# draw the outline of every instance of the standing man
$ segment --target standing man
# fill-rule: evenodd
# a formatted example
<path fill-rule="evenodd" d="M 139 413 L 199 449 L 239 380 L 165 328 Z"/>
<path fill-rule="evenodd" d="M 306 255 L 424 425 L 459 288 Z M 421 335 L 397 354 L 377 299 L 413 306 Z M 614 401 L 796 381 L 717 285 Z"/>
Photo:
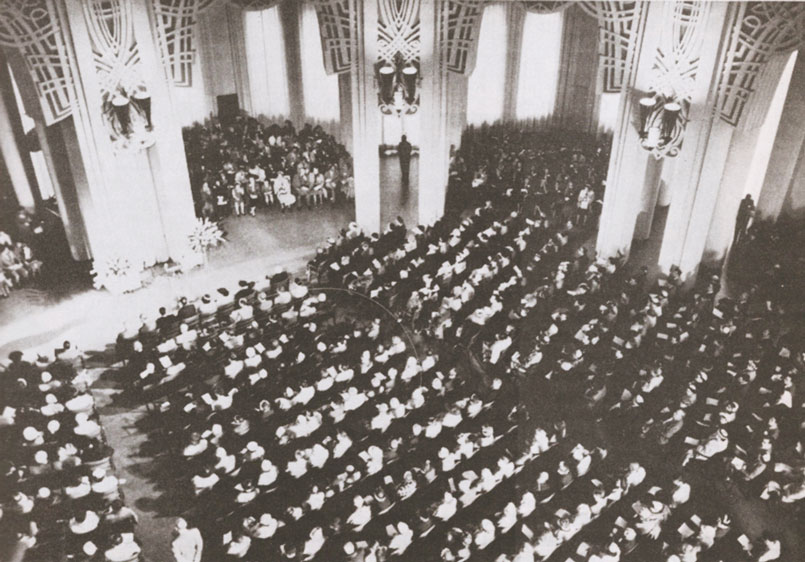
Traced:
<path fill-rule="evenodd" d="M 402 182 L 403 186 L 409 186 L 409 173 L 412 145 L 407 140 L 406 135 L 402 135 L 401 140 L 397 147 L 398 154 L 402 175 Z"/>
<path fill-rule="evenodd" d="M 200 562 L 201 560 L 203 543 L 201 535 L 197 528 L 189 528 L 186 520 L 178 517 L 174 531 L 174 539 L 172 543 L 172 551 L 176 562 Z"/>
<path fill-rule="evenodd" d="M 751 195 L 748 193 L 740 203 L 735 226 L 733 245 L 739 245 L 744 237 L 746 235 L 754 217 L 755 209 L 755 205 Z"/>

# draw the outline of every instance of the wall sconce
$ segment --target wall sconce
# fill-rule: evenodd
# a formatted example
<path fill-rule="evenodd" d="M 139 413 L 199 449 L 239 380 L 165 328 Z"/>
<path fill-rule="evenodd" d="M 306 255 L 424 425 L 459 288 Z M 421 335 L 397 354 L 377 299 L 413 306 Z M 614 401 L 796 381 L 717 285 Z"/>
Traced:
<path fill-rule="evenodd" d="M 381 112 L 390 115 L 394 114 L 398 115 L 415 113 L 418 108 L 419 94 L 419 69 L 417 64 L 413 62 L 404 62 L 403 58 L 398 54 L 393 61 L 380 61 L 376 67 L 376 77 L 378 89 L 378 102 Z"/>
<path fill-rule="evenodd" d="M 675 157 L 681 148 L 682 140 L 686 123 L 686 102 L 660 96 L 652 93 L 639 98 L 638 105 L 639 118 L 638 127 L 638 133 L 641 140 L 641 146 L 652 153 L 657 160 L 666 156 Z"/>

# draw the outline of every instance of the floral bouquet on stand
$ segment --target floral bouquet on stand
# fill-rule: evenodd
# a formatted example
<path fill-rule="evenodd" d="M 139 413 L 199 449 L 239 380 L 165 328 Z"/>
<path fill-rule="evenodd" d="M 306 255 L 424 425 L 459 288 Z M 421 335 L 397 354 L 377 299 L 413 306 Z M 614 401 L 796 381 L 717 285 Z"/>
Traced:
<path fill-rule="evenodd" d="M 105 289 L 114 294 L 121 294 L 134 291 L 142 287 L 141 269 L 136 268 L 127 258 L 121 257 L 114 257 L 104 260 L 95 260 L 93 264 L 92 274 L 94 287 L 99 290 Z"/>
<path fill-rule="evenodd" d="M 201 263 L 206 264 L 207 260 L 207 254 L 210 248 L 218 247 L 225 241 L 224 234 L 218 224 L 206 218 L 197 218 L 194 227 L 188 237 L 188 243 L 190 251 L 200 257 Z"/>

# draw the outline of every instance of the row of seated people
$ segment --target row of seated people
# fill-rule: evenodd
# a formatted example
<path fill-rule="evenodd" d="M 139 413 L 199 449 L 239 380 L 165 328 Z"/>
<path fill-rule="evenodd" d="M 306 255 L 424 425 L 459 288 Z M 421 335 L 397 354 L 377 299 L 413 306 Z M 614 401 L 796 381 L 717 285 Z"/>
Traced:
<path fill-rule="evenodd" d="M 10 363 L 2 374 L 4 386 L 0 399 L 0 435 L 5 453 L 0 481 L 0 518 L 3 535 L 16 545 L 12 559 L 37 561 L 64 560 L 94 562 L 132 562 L 140 560 L 140 546 L 134 536 L 137 517 L 124 503 L 119 480 L 114 474 L 112 452 L 100 425 L 93 397 L 78 375 L 71 359 L 72 355 L 63 350 L 62 357 L 53 362 L 41 355 L 34 364 L 26 361 L 22 352 L 12 352 Z"/>
<path fill-rule="evenodd" d="M 522 187 L 548 195 L 544 200 L 564 206 L 559 216 L 565 219 L 575 215 L 581 223 L 600 210 L 600 191 L 606 176 L 609 157 L 607 142 L 588 135 L 575 135 L 572 139 L 564 133 L 560 136 L 552 133 L 526 132 L 504 125 L 465 134 L 462 144 L 451 159 L 448 198 L 456 201 L 467 200 L 476 205 L 485 199 L 494 197 L 511 187 L 518 189 Z"/>
<path fill-rule="evenodd" d="M 12 289 L 38 277 L 43 263 L 34 257 L 31 247 L 19 240 L 15 241 L 6 232 L 0 231 L 0 297 L 8 297 Z"/>
<path fill-rule="evenodd" d="M 308 125 L 297 132 L 291 123 L 266 125 L 254 118 L 241 115 L 224 125 L 215 119 L 204 125 L 198 124 L 184 130 L 185 144 L 192 183 L 197 195 L 200 215 L 211 218 L 219 218 L 232 214 L 236 216 L 255 215 L 257 208 L 278 205 L 283 209 L 354 198 L 354 182 L 351 172 L 351 159 L 345 148 L 321 128 Z"/>

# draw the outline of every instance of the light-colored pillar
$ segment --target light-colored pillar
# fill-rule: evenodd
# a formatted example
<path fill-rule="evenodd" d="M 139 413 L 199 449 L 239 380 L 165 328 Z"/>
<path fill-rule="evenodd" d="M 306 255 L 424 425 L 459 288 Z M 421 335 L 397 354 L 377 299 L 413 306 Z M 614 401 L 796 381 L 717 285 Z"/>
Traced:
<path fill-rule="evenodd" d="M 356 36 L 352 38 L 352 63 L 350 72 L 353 160 L 354 168 L 356 221 L 366 232 L 380 232 L 380 226 L 379 146 L 381 137 L 380 122 L 380 113 L 377 100 L 377 88 L 374 76 L 374 65 L 377 60 L 377 2 L 349 1 L 350 20 L 353 24 L 352 29 Z"/>
<path fill-rule="evenodd" d="M 177 258 L 187 251 L 189 234 L 195 223 L 195 214 L 181 126 L 173 109 L 175 103 L 172 97 L 172 90 L 163 69 L 156 46 L 154 31 L 150 24 L 147 3 L 151 0 L 131 0 L 133 4 L 134 29 L 138 42 L 144 77 L 150 88 L 152 103 L 152 120 L 155 124 L 156 143 L 145 152 L 153 181 L 145 182 L 145 186 L 152 186 L 169 256 Z"/>
<path fill-rule="evenodd" d="M 562 34 L 559 73 L 555 108 L 553 122 L 564 129 L 585 132 L 595 132 L 597 128 L 598 102 L 600 98 L 598 90 L 598 24 L 596 19 L 587 14 L 578 6 L 571 6 L 562 12 Z"/>
<path fill-rule="evenodd" d="M 634 233 L 634 238 L 641 240 L 648 239 L 651 233 L 655 209 L 658 201 L 661 185 L 662 170 L 664 162 L 651 157 L 647 164 L 645 184 L 642 195 L 640 212 L 637 216 Z"/>
<path fill-rule="evenodd" d="M 177 259 L 187 252 L 187 236 L 195 220 L 180 125 L 174 112 L 168 80 L 157 53 L 146 0 L 132 0 L 122 18 L 123 22 L 131 26 L 141 60 L 140 64 L 130 69 L 146 86 L 150 94 L 154 144 L 147 148 L 114 151 L 102 112 L 103 100 L 101 77 L 93 53 L 96 39 L 88 31 L 93 13 L 84 10 L 83 2 L 63 2 L 61 16 L 69 23 L 68 54 L 76 81 L 73 121 L 76 143 L 65 137 L 65 145 L 69 151 L 76 196 L 93 257 L 104 260 L 125 255 L 135 266 L 148 266 L 172 258 Z"/>
<path fill-rule="evenodd" d="M 658 196 L 657 205 L 661 207 L 667 207 L 671 204 L 673 193 L 670 187 L 670 183 L 676 166 L 677 158 L 665 158 L 663 163 L 660 181 L 659 195 Z"/>
<path fill-rule="evenodd" d="M 782 112 L 782 117 L 774 143 L 762 189 L 757 205 L 757 220 L 777 220 L 781 213 L 790 190 L 799 180 L 797 173 L 805 144 L 805 58 L 801 52 L 796 61 Z"/>
<path fill-rule="evenodd" d="M 71 146 L 78 146 L 71 117 L 49 126 L 45 126 L 43 113 L 37 97 L 36 88 L 20 53 L 16 52 L 8 54 L 8 61 L 17 82 L 26 112 L 34 119 L 36 132 L 55 194 L 60 217 L 65 230 L 67 241 L 73 258 L 78 261 L 88 260 L 91 256 L 90 247 L 76 193 L 75 183 L 77 179 L 72 170 L 67 148 L 64 142 L 69 142 Z M 72 165 L 82 166 L 80 156 Z M 65 134 L 71 140 L 65 141 Z M 72 130 L 72 135 L 66 133 Z"/>
<path fill-rule="evenodd" d="M 788 54 L 779 54 L 772 58 L 765 66 L 756 80 L 758 86 L 751 96 L 741 118 L 734 131 L 722 178 L 705 248 L 705 255 L 709 261 L 719 261 L 725 256 L 734 236 L 734 229 L 740 202 L 746 193 L 756 192 L 755 168 L 763 158 L 763 147 L 758 146 L 759 137 L 765 126 L 765 121 L 788 59 Z"/>
<path fill-rule="evenodd" d="M 35 194 L 36 186 L 30 157 L 23 145 L 21 150 L 21 144 L 24 139 L 20 117 L 15 101 L 9 72 L 4 58 L 0 55 L 0 132 L 0 153 L 5 163 L 17 201 L 20 206 L 30 210 L 34 208 L 36 201 Z"/>
<path fill-rule="evenodd" d="M 420 9 L 421 31 L 421 56 L 422 86 L 420 98 L 420 121 L 427 134 L 423 134 L 420 141 L 418 207 L 419 223 L 429 225 L 439 219 L 444 213 L 447 183 L 449 174 L 449 157 L 451 144 L 458 146 L 466 122 L 468 75 L 473 69 L 477 44 L 477 30 L 467 49 L 468 62 L 463 74 L 448 71 L 446 49 L 440 38 L 450 7 L 445 0 L 434 0 L 430 2 L 423 2 Z M 477 25 L 481 24 L 479 15 Z"/>
<path fill-rule="evenodd" d="M 635 37 L 629 53 L 631 64 L 627 65 L 627 74 L 624 78 L 617 122 L 613 140 L 596 248 L 598 255 L 605 258 L 613 257 L 619 254 L 629 255 L 637 216 L 640 210 L 650 153 L 641 147 L 639 133 L 634 124 L 638 101 L 650 88 L 656 48 L 663 26 L 667 24 L 667 7 L 662 3 L 636 3 L 632 33 Z"/>
<path fill-rule="evenodd" d="M 732 137 L 733 127 L 717 116 L 717 106 L 719 99 L 722 69 L 729 49 L 734 25 L 739 25 L 740 19 L 735 14 L 745 8 L 735 3 L 712 3 L 706 19 L 700 23 L 708 30 L 702 41 L 697 75 L 691 96 L 691 108 L 682 146 L 670 188 L 673 192 L 659 258 L 659 266 L 663 272 L 668 272 L 672 266 L 677 265 L 686 279 L 694 278 L 703 257 L 705 246 Z"/>
<path fill-rule="evenodd" d="M 441 24 L 442 0 L 422 3 L 420 10 L 421 30 L 421 54 L 422 88 L 420 98 L 421 121 L 427 132 L 420 141 L 418 206 L 419 223 L 430 225 L 443 215 L 448 175 L 449 150 L 448 129 L 448 72 L 443 62 L 438 38 Z"/>

